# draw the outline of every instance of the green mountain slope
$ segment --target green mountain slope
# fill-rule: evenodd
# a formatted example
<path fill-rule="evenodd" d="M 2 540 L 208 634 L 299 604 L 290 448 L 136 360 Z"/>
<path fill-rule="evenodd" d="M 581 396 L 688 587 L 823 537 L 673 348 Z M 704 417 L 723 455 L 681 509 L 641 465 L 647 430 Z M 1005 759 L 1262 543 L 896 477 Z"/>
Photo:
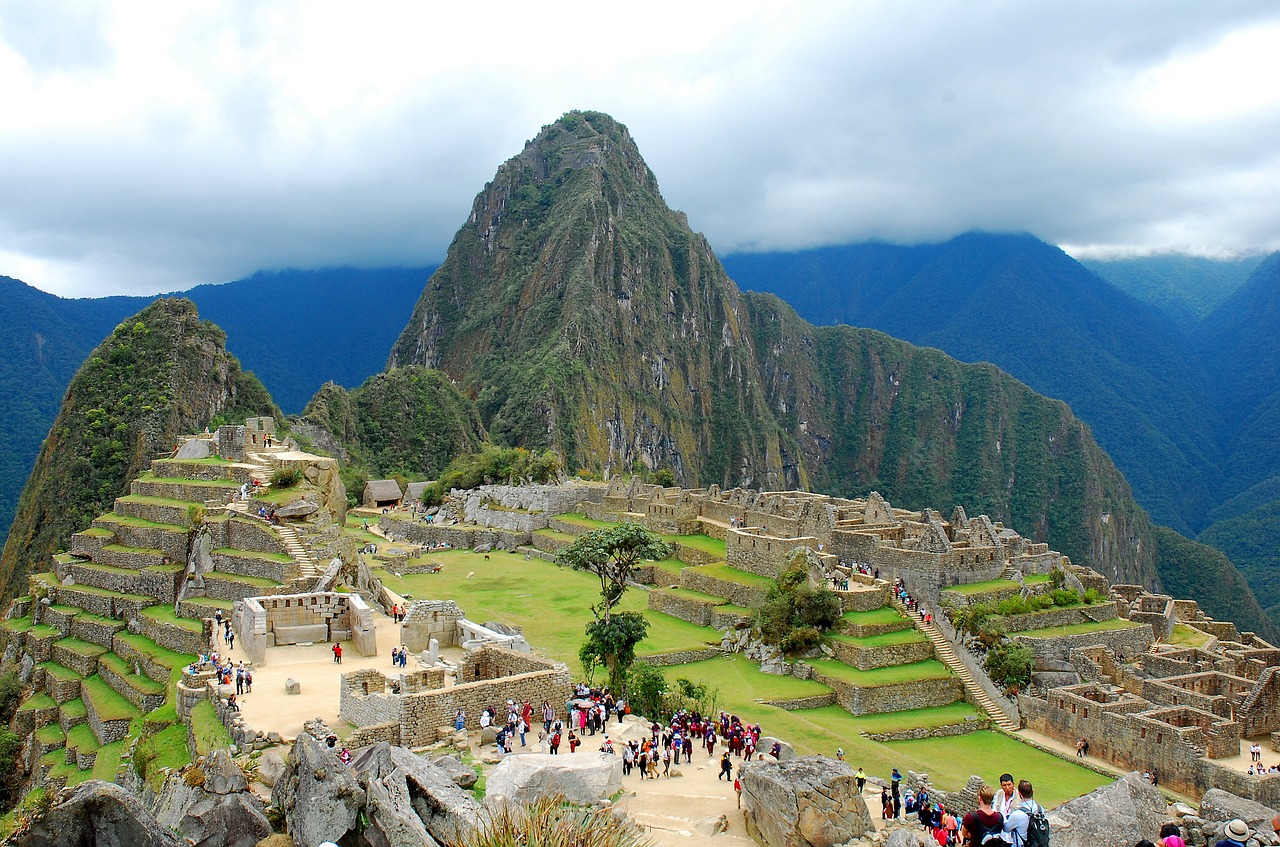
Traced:
<path fill-rule="evenodd" d="M 1160 583 L 1153 526 L 1110 459 L 1065 404 L 1044 398 L 991 365 L 961 363 L 941 353 L 869 331 L 811 326 L 775 298 L 742 294 L 683 216 L 667 208 L 627 129 L 599 113 L 571 113 L 543 130 L 485 186 L 391 353 L 390 366 L 424 364 L 442 369 L 476 399 L 482 421 L 496 441 L 561 451 L 571 468 L 671 467 L 681 482 L 762 487 L 803 486 L 838 494 L 862 494 L 874 488 L 902 501 L 947 509 L 956 502 L 992 515 L 1111 576 L 1155 587 Z M 1270 625 L 1248 591 L 1230 605 L 1208 610 L 1259 629 Z"/>
<path fill-rule="evenodd" d="M 176 435 L 200 430 L 216 417 L 232 419 L 258 414 L 279 414 L 262 384 L 250 373 L 241 372 L 238 361 L 225 350 L 225 334 L 215 325 L 200 320 L 192 302 L 176 298 L 159 300 L 120 324 L 89 356 L 72 379 L 60 409 L 21 496 L 0 563 L 0 588 L 8 598 L 25 586 L 25 578 L 33 569 L 47 568 L 47 559 L 66 544 L 71 534 L 89 524 L 99 514 L 110 509 L 112 503 L 155 456 L 172 450 Z"/>
<path fill-rule="evenodd" d="M 442 372 L 410 365 L 370 377 L 363 385 L 349 391 L 332 383 L 325 384 L 307 406 L 299 425 L 322 446 L 346 451 L 352 461 L 380 477 L 400 473 L 434 479 L 456 455 L 477 450 L 486 437 L 474 404 L 459 392 Z"/>
<path fill-rule="evenodd" d="M 571 113 L 550 126 L 500 169 L 474 202 L 471 215 L 455 237 L 445 261 L 431 278 L 390 358 L 390 367 L 419 364 L 444 370 L 474 396 L 488 432 L 496 440 L 536 449 L 555 448 L 571 468 L 670 467 L 682 483 L 752 484 L 777 488 L 802 483 L 799 468 L 782 457 L 777 429 L 755 378 L 755 351 L 746 329 L 741 294 L 727 280 L 706 240 L 690 231 L 684 216 L 668 208 L 626 128 L 599 113 Z"/>
<path fill-rule="evenodd" d="M 1103 260 L 1085 259 L 1080 263 L 1123 291 L 1165 313 L 1182 329 L 1193 332 L 1198 323 L 1245 283 L 1264 257 L 1255 256 L 1233 259 L 1219 259 L 1181 255 L 1154 255 Z"/>

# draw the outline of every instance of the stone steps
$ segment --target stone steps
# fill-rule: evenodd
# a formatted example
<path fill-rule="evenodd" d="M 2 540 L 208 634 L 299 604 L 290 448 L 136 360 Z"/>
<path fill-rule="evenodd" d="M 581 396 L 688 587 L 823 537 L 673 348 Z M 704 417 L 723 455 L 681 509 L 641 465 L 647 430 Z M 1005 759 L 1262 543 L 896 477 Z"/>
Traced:
<path fill-rule="evenodd" d="M 907 617 L 932 642 L 937 659 L 949 667 L 960 678 L 971 701 L 989 715 L 998 727 L 1008 732 L 1015 732 L 1021 727 L 978 683 L 968 668 L 958 657 L 952 644 L 934 623 L 926 624 L 920 621 L 918 615 L 912 615 L 901 602 L 895 599 L 891 604 Z"/>

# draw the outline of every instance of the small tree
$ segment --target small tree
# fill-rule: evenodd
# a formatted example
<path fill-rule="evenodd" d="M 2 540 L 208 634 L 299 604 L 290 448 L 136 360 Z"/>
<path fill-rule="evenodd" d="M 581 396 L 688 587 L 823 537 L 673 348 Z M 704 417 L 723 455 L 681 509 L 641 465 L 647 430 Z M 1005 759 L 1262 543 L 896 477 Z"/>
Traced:
<path fill-rule="evenodd" d="M 987 653 L 985 663 L 986 670 L 992 680 L 1008 689 L 1019 689 L 1030 683 L 1034 657 L 1031 648 L 1006 640 L 991 647 Z"/>
<path fill-rule="evenodd" d="M 670 547 L 646 529 L 636 524 L 624 523 L 610 528 L 588 531 L 556 556 L 557 563 L 596 574 L 601 584 L 601 602 L 590 607 L 594 620 L 586 626 L 586 640 L 580 649 L 579 658 L 587 668 L 599 662 L 608 668 L 610 686 L 621 688 L 634 657 L 636 645 L 647 635 L 648 621 L 638 612 L 614 612 L 641 560 L 666 558 Z"/>

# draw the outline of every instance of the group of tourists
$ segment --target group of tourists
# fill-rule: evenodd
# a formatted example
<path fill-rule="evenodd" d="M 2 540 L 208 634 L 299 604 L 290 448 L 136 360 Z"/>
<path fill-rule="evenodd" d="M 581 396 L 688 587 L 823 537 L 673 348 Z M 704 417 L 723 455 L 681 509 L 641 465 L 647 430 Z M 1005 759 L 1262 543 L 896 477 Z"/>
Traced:
<path fill-rule="evenodd" d="M 1000 775 L 1000 789 L 996 790 L 984 785 L 979 791 L 977 809 L 960 819 L 944 803 L 934 802 L 925 786 L 916 791 L 901 789 L 902 774 L 894 767 L 889 786 L 882 789 L 881 798 L 884 819 L 899 819 L 904 815 L 917 817 L 921 826 L 940 847 L 963 845 L 967 847 L 1047 847 L 1049 831 L 1047 818 L 1043 809 L 1034 799 L 1033 785 L 1025 779 L 1015 784 L 1011 774 Z M 865 785 L 866 773 L 860 767 L 854 776 L 860 788 Z"/>
<path fill-rule="evenodd" d="M 393 667 L 407 668 L 408 651 L 403 644 L 398 646 L 393 646 L 391 652 L 391 656 Z"/>

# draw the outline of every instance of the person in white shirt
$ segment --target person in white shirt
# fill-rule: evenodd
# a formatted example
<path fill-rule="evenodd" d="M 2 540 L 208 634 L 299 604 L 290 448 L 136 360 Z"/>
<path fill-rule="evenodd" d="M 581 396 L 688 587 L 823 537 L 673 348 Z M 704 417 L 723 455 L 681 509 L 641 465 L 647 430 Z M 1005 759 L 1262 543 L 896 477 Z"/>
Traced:
<path fill-rule="evenodd" d="M 1031 816 L 1041 809 L 1038 803 L 1034 802 L 1032 784 L 1026 779 L 1019 781 L 1017 791 L 1018 803 L 1005 818 L 1003 829 L 1013 847 L 1021 847 L 1025 844 Z"/>
<path fill-rule="evenodd" d="M 1000 777 L 1000 791 L 996 792 L 992 805 L 993 810 L 1001 814 L 1007 822 L 1011 812 L 1019 802 L 1012 775 L 1004 772 Z"/>

